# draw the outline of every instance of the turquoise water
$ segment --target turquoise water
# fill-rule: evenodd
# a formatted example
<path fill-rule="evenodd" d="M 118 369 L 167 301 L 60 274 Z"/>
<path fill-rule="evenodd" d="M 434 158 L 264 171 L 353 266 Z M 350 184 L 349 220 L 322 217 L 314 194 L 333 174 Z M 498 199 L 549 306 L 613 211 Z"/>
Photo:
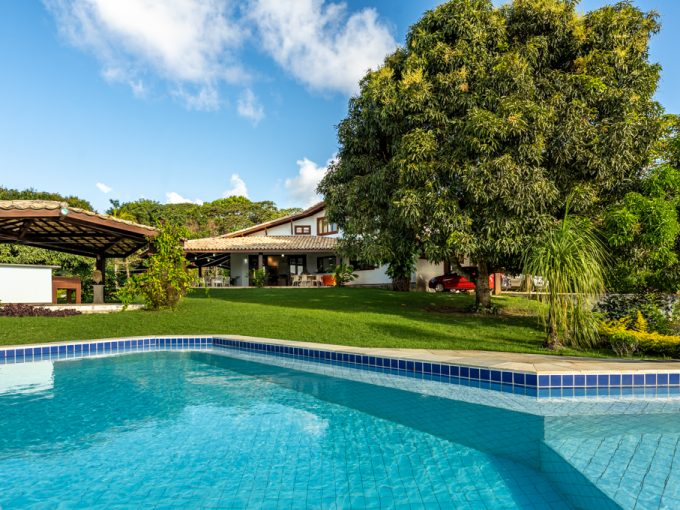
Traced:
<path fill-rule="evenodd" d="M 0 365 L 0 508 L 253 508 L 292 509 L 553 508 L 678 508 L 680 475 L 674 456 L 680 430 L 676 408 L 657 410 L 588 408 L 585 418 L 577 404 L 567 413 L 554 413 L 555 403 L 535 409 L 514 395 L 501 407 L 480 404 L 462 394 L 467 402 L 392 386 L 347 379 L 341 372 L 322 374 L 256 361 L 235 354 L 226 356 L 207 352 L 165 352 L 160 351 L 111 357 Z"/>

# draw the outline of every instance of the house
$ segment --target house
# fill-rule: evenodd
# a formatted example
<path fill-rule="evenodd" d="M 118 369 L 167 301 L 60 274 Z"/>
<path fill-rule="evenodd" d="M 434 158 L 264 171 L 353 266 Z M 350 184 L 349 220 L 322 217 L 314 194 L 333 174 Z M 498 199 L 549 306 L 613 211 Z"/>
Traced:
<path fill-rule="evenodd" d="M 207 267 L 229 267 L 232 285 L 249 287 L 251 271 L 264 266 L 267 270 L 267 284 L 274 286 L 290 286 L 295 275 L 320 275 L 332 273 L 333 267 L 341 261 L 337 253 L 337 241 L 341 234 L 336 225 L 326 220 L 325 203 L 320 202 L 300 212 L 217 237 L 187 240 L 184 245 L 188 260 L 201 271 Z M 392 283 L 386 273 L 387 265 L 377 266 L 356 261 L 344 260 L 353 266 L 358 278 L 351 284 L 362 286 L 386 286 Z M 428 279 L 443 272 L 443 265 L 434 265 L 419 259 L 417 269 L 412 278 L 418 289 L 426 289 Z"/>

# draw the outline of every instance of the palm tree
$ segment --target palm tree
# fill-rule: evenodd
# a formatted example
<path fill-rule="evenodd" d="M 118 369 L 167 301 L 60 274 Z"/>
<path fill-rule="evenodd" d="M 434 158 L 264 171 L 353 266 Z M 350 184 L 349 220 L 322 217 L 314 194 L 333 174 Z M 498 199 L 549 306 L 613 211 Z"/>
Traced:
<path fill-rule="evenodd" d="M 597 322 L 591 308 L 604 292 L 604 270 L 606 259 L 604 248 L 592 224 L 583 218 L 569 216 L 569 202 L 567 208 L 563 220 L 546 234 L 530 248 L 525 259 L 524 274 L 542 275 L 547 281 L 547 289 L 539 298 L 548 305 L 543 307 L 542 318 L 547 333 L 546 346 L 555 350 L 565 345 L 576 347 L 593 347 L 598 339 Z"/>

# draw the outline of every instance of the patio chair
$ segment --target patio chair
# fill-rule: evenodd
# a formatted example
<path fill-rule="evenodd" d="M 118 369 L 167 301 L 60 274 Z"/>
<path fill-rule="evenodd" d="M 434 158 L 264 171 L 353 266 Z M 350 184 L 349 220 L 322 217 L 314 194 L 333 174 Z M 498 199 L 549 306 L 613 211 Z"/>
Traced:
<path fill-rule="evenodd" d="M 301 284 L 301 276 L 299 275 L 291 275 L 291 286 L 296 287 L 294 286 L 298 286 L 298 288 Z"/>

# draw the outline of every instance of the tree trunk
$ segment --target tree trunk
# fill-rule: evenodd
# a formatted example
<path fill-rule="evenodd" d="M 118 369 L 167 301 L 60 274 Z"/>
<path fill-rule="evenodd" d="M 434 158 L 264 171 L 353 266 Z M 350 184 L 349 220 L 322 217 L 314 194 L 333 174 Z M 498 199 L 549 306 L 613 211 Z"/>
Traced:
<path fill-rule="evenodd" d="M 408 276 L 401 276 L 393 278 L 392 283 L 392 287 L 393 291 L 406 292 L 410 291 L 411 281 L 410 275 Z"/>
<path fill-rule="evenodd" d="M 477 266 L 478 268 L 478 274 L 475 288 L 476 302 L 476 308 L 481 309 L 491 309 L 491 289 L 489 285 L 489 268 L 487 262 L 483 260 L 478 260 Z"/>

